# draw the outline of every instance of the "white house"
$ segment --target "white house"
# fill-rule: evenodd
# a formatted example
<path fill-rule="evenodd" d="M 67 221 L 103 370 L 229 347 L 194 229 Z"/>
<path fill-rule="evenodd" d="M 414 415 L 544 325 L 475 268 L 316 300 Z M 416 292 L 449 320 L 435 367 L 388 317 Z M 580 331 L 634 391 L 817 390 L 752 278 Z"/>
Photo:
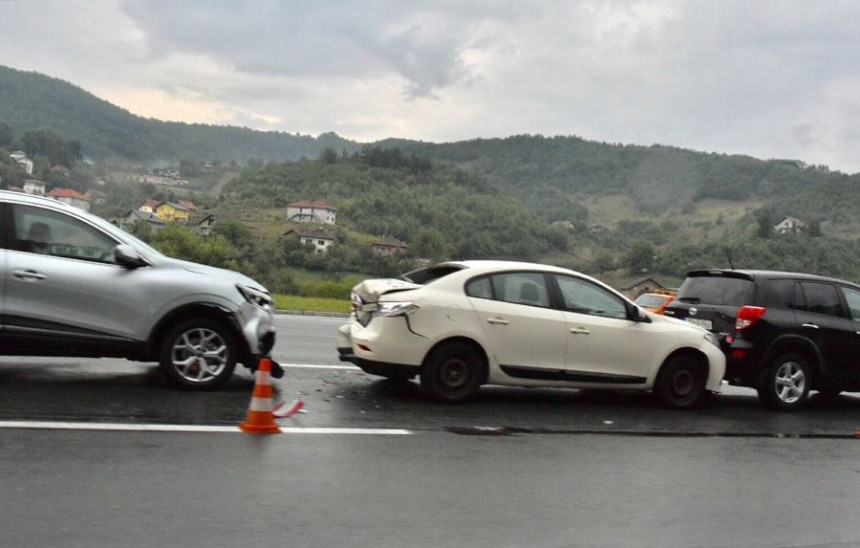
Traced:
<path fill-rule="evenodd" d="M 70 189 L 62 189 L 58 188 L 50 191 L 47 196 L 56 200 L 70 205 L 86 211 L 90 211 L 90 199 L 74 190 Z"/>
<path fill-rule="evenodd" d="M 10 154 L 10 157 L 16 161 L 25 171 L 27 174 L 32 175 L 33 171 L 34 165 L 33 161 L 26 157 L 26 153 L 22 151 L 15 151 Z"/>
<path fill-rule="evenodd" d="M 791 217 L 787 217 L 783 220 L 774 226 L 774 232 L 781 234 L 796 233 L 807 230 L 808 226 L 805 222 L 799 219 Z"/>
<path fill-rule="evenodd" d="M 288 204 L 286 219 L 289 222 L 306 222 L 336 225 L 337 209 L 325 202 L 315 201 L 300 201 L 294 203 Z"/>
<path fill-rule="evenodd" d="M 315 248 L 317 253 L 326 253 L 336 240 L 321 228 L 318 229 L 311 231 L 302 231 L 290 230 L 285 233 L 284 236 L 298 237 L 301 244 L 308 245 L 313 245 Z"/>
<path fill-rule="evenodd" d="M 30 194 L 44 196 L 45 194 L 45 183 L 35 179 L 29 179 L 24 182 L 23 189 L 25 193 Z"/>

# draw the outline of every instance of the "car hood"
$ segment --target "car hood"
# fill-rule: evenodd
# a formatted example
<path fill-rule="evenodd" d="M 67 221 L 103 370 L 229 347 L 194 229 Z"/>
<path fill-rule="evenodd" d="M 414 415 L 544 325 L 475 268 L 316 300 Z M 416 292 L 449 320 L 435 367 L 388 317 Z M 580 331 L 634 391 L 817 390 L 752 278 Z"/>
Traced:
<path fill-rule="evenodd" d="M 170 258 L 170 262 L 176 266 L 190 272 L 220 279 L 265 290 L 261 285 L 243 274 L 231 270 L 214 267 L 188 261 Z"/>
<path fill-rule="evenodd" d="M 398 279 L 390 278 L 386 279 L 374 279 L 366 280 L 354 286 L 352 292 L 360 297 L 363 303 L 373 303 L 378 302 L 379 297 L 388 293 L 403 291 L 415 289 L 423 287 L 422 285 Z"/>
<path fill-rule="evenodd" d="M 681 320 L 663 315 L 653 314 L 655 313 L 649 313 L 649 317 L 654 321 L 661 321 L 694 329 L 702 332 L 703 333 L 708 333 L 708 331 L 702 327 L 683 320 Z"/>

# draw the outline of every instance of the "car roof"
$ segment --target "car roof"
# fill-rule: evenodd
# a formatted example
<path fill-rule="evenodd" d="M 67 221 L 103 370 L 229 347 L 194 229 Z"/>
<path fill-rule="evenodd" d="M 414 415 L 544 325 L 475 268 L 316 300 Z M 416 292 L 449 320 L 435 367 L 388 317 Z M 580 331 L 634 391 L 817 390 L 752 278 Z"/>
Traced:
<path fill-rule="evenodd" d="M 535 270 L 547 272 L 567 273 L 571 273 L 583 276 L 583 274 L 567 269 L 550 265 L 536 263 L 504 260 L 463 260 L 461 261 L 450 261 L 440 264 L 447 265 L 460 265 L 469 269 L 472 273 L 487 272 L 502 270 Z"/>
<path fill-rule="evenodd" d="M 38 205 L 52 207 L 62 210 L 71 211 L 80 211 L 72 206 L 54 199 L 42 196 L 28 194 L 14 191 L 0 190 L 0 200 L 7 201 L 14 201 L 20 203 Z"/>
<path fill-rule="evenodd" d="M 743 278 L 751 280 L 762 279 L 791 279 L 815 281 L 822 281 L 841 284 L 845 284 L 860 287 L 857 283 L 830 277 L 806 273 L 764 270 L 741 270 L 719 269 L 694 270 L 687 273 L 687 277 L 702 277 L 710 275 Z"/>

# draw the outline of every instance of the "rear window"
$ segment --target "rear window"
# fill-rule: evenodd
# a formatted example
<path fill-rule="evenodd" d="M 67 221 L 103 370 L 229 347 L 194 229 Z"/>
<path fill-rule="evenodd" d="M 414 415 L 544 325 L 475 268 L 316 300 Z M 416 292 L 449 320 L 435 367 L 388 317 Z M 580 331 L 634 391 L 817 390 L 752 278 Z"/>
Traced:
<path fill-rule="evenodd" d="M 704 304 L 734 306 L 741 306 L 746 304 L 747 296 L 752 285 L 752 281 L 740 278 L 716 276 L 697 276 L 686 278 L 679 290 L 677 300 L 691 304 Z"/>
<path fill-rule="evenodd" d="M 644 294 L 635 299 L 635 303 L 640 306 L 647 307 L 657 308 L 663 306 L 668 297 L 657 295 L 648 294 Z"/>
<path fill-rule="evenodd" d="M 407 273 L 401 276 L 401 279 L 407 281 L 418 284 L 426 285 L 445 276 L 463 269 L 465 267 L 458 265 L 438 265 L 419 269 Z"/>

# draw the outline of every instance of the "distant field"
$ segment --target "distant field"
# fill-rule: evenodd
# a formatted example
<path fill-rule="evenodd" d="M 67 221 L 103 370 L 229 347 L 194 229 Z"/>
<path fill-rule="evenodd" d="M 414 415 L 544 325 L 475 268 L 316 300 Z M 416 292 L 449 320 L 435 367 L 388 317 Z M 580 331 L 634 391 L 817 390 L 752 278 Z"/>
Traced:
<path fill-rule="evenodd" d="M 318 298 L 276 294 L 274 296 L 276 309 L 285 310 L 296 310 L 322 312 L 335 312 L 348 313 L 351 308 L 351 301 L 344 299 Z"/>

